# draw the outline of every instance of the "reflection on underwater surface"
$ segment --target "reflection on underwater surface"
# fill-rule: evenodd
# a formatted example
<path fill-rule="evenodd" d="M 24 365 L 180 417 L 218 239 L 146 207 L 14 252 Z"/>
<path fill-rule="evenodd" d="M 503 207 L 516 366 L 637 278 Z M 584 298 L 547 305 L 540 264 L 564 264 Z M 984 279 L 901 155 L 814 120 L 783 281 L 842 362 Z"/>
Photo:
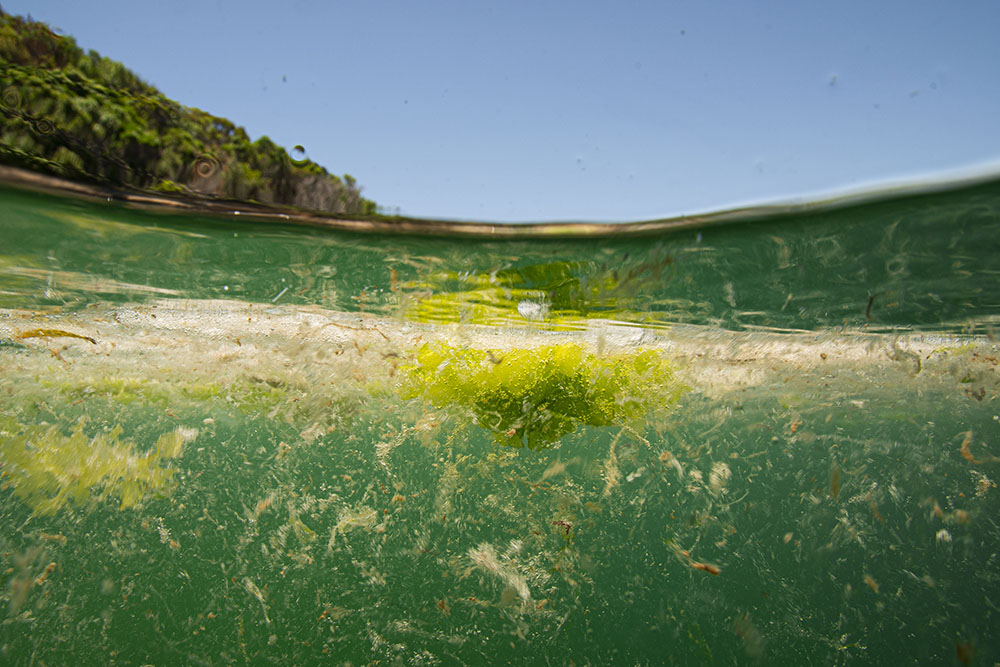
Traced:
<path fill-rule="evenodd" d="M 997 268 L 991 252 L 997 248 L 996 219 L 1000 209 L 995 181 L 946 191 L 816 211 L 805 205 L 799 212 L 746 222 L 623 238 L 550 238 L 504 241 L 334 233 L 233 219 L 143 213 L 8 190 L 4 190 L 4 235 L 13 241 L 0 259 L 0 307 L 77 308 L 106 299 L 119 303 L 164 296 L 238 299 L 254 302 L 317 305 L 349 312 L 359 311 L 429 323 L 530 324 L 551 329 L 597 318 L 649 326 L 685 323 L 729 329 L 816 330 L 846 327 L 889 332 L 908 329 L 960 332 L 995 323 Z M 140 259 L 158 256 L 156 267 Z"/>
<path fill-rule="evenodd" d="M 8 663 L 481 663 L 888 663 L 995 659 L 1000 544 L 997 433 L 1000 192 L 995 184 L 814 214 L 637 239 L 513 242 L 381 238 L 162 216 L 3 190 L 0 310 L 0 555 L 5 573 L 0 651 Z"/>

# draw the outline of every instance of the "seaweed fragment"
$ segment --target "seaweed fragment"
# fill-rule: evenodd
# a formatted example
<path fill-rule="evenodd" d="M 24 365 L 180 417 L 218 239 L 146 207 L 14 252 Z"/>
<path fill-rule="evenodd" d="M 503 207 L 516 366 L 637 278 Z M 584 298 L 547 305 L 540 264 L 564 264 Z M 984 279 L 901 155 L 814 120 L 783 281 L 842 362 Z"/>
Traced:
<path fill-rule="evenodd" d="M 115 426 L 110 432 L 89 437 L 84 433 L 82 420 L 78 422 L 69 436 L 64 435 L 57 426 L 21 425 L 8 418 L 0 422 L 0 462 L 2 466 L 1 489 L 9 489 L 39 515 L 52 515 L 70 503 L 81 506 L 113 496 L 118 498 L 122 509 L 133 507 L 150 494 L 169 492 L 175 470 L 163 464 L 168 460 L 181 456 L 183 445 L 196 437 L 198 431 L 181 427 L 160 436 L 151 449 L 141 454 L 133 442 L 120 440 L 122 426 Z"/>
<path fill-rule="evenodd" d="M 96 345 L 97 341 L 91 337 L 59 329 L 51 329 L 42 328 L 24 331 L 18 334 L 17 338 L 21 339 L 34 338 L 50 338 L 63 337 L 74 338 L 84 340 Z"/>
<path fill-rule="evenodd" d="M 477 424 L 493 432 L 497 441 L 510 446 L 540 449 L 550 446 L 581 424 L 596 426 L 620 425 L 643 416 L 655 407 L 676 402 L 687 387 L 675 380 L 672 366 L 656 352 L 649 350 L 600 356 L 587 352 L 578 344 L 566 343 L 529 349 L 495 350 L 467 349 L 439 343 L 423 345 L 417 352 L 415 363 L 406 369 L 408 378 L 400 392 L 404 398 L 422 397 L 439 407 L 458 406 L 471 410 Z"/>

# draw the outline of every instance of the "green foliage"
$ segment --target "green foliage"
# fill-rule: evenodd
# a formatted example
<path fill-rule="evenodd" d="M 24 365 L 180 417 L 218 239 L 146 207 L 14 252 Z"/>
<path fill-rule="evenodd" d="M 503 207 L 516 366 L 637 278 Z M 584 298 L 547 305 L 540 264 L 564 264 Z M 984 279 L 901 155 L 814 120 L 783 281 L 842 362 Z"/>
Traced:
<path fill-rule="evenodd" d="M 78 58 L 80 51 L 72 38 L 56 35 L 44 23 L 27 20 L 20 17 L 5 15 L 0 10 L 0 58 L 21 65 L 33 64 L 49 68 L 64 68 Z"/>
<path fill-rule="evenodd" d="M 0 13 L 0 161 L 62 177 L 175 193 L 183 192 L 304 208 L 338 214 L 362 215 L 375 213 L 376 205 L 360 196 L 360 189 L 350 176 L 343 181 L 309 160 L 293 162 L 286 151 L 265 136 L 252 143 L 244 129 L 227 120 L 174 102 L 119 63 L 91 51 L 84 53 L 71 38 L 54 34 L 45 24 Z M 201 162 L 210 155 L 210 165 Z"/>
<path fill-rule="evenodd" d="M 174 470 L 164 465 L 164 461 L 180 457 L 184 443 L 194 438 L 196 433 L 183 428 L 161 435 L 151 449 L 141 454 L 133 442 L 119 440 L 122 428 L 118 425 L 108 433 L 89 437 L 84 434 L 82 420 L 68 437 L 55 426 L 21 425 L 6 417 L 0 423 L 0 460 L 4 464 L 0 487 L 9 488 L 39 515 L 52 515 L 69 503 L 81 506 L 113 496 L 118 498 L 122 509 L 134 506 L 150 494 L 169 492 Z"/>
<path fill-rule="evenodd" d="M 418 350 L 415 363 L 407 368 L 407 378 L 400 393 L 405 398 L 421 397 L 438 407 L 457 406 L 471 411 L 477 424 L 492 431 L 498 441 L 507 445 L 539 449 L 550 446 L 581 424 L 596 426 L 620 425 L 644 416 L 653 408 L 675 403 L 686 388 L 674 379 L 672 366 L 657 353 L 649 350 L 603 356 L 597 356 L 572 343 L 504 351 L 471 349 L 439 343 L 424 345 Z"/>
<path fill-rule="evenodd" d="M 152 190 L 168 193 L 184 193 L 188 191 L 185 188 L 168 179 L 162 179 L 157 185 L 153 186 Z"/>

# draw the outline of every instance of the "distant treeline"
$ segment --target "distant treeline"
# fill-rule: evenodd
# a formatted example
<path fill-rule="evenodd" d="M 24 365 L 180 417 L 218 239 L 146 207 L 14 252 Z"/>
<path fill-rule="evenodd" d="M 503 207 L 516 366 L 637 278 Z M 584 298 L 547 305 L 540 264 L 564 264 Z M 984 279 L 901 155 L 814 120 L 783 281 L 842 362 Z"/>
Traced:
<path fill-rule="evenodd" d="M 293 160 L 287 151 L 264 136 L 252 142 L 244 129 L 228 120 L 173 102 L 121 64 L 91 50 L 85 53 L 71 37 L 54 34 L 44 23 L 0 13 L 0 162 L 76 180 L 87 180 L 114 185 L 290 206 L 337 214 L 374 214 L 376 203 L 363 198 L 353 176 L 340 178 L 309 159 Z"/>

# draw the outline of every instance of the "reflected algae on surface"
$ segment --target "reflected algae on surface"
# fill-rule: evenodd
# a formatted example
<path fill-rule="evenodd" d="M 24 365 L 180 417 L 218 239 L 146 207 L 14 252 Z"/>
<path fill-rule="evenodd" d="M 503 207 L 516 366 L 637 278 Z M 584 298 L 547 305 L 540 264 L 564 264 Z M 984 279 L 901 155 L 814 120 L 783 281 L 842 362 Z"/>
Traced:
<path fill-rule="evenodd" d="M 673 258 L 658 247 L 647 256 L 628 261 L 628 252 L 622 260 L 627 265 L 620 271 L 609 261 L 556 261 L 480 272 L 432 271 L 422 279 L 404 284 L 400 287 L 411 296 L 403 311 L 405 318 L 424 323 L 462 322 L 469 324 L 497 325 L 512 322 L 534 321 L 555 328 L 577 328 L 580 322 L 590 319 L 614 319 L 640 323 L 651 318 L 632 306 L 635 297 L 652 286 L 666 284 L 672 276 Z"/>
<path fill-rule="evenodd" d="M 686 387 L 674 379 L 674 370 L 668 361 L 652 349 L 597 357 L 575 342 L 542 346 L 532 349 L 488 350 L 458 347 L 439 342 L 422 346 L 417 352 L 415 364 L 408 368 L 408 379 L 402 391 L 404 398 L 423 396 L 437 407 L 456 406 L 470 409 L 477 424 L 493 432 L 496 441 L 510 446 L 537 449 L 548 447 L 583 424 L 594 426 L 612 426 L 642 417 L 655 407 L 676 402 Z"/>

